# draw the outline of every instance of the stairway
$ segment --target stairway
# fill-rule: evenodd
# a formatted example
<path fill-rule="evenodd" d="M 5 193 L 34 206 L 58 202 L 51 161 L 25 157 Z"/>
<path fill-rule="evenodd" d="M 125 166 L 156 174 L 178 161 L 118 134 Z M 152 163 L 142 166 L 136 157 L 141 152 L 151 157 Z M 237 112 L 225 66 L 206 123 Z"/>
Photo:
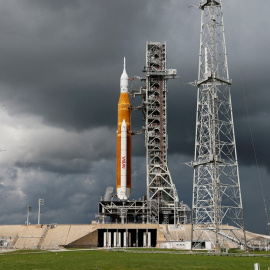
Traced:
<path fill-rule="evenodd" d="M 48 232 L 50 228 L 50 227 L 51 226 L 47 225 L 38 243 L 36 247 L 36 249 L 41 249 L 41 247 Z"/>

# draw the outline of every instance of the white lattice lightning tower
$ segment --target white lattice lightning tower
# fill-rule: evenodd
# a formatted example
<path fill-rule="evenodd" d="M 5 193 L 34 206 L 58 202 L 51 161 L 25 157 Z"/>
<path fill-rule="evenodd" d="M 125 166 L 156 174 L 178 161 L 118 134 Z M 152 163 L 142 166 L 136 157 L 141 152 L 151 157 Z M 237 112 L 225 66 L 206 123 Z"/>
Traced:
<path fill-rule="evenodd" d="M 238 166 L 230 89 L 231 81 L 229 78 L 223 21 L 222 4 L 221 0 L 205 0 L 200 3 L 201 15 L 201 21 L 199 67 L 198 80 L 195 85 L 198 87 L 197 100 L 196 131 L 195 142 L 195 156 L 192 165 L 194 169 L 193 190 L 192 219 L 192 240 L 196 239 L 195 243 L 198 243 L 200 237 L 207 235 L 211 241 L 214 248 L 219 250 L 223 239 L 236 242 L 240 245 L 246 245 L 243 211 Z M 228 224 L 232 226 L 223 225 Z"/>

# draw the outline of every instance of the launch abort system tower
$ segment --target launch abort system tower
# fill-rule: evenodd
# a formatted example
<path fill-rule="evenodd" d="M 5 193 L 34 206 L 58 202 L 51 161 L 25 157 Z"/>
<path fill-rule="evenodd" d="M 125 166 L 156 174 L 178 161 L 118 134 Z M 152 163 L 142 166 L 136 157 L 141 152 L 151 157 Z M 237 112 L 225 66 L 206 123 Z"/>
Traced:
<path fill-rule="evenodd" d="M 221 241 L 225 240 L 229 240 L 244 246 L 246 246 L 246 241 L 241 193 L 240 186 L 232 109 L 230 89 L 231 81 L 229 77 L 226 50 L 222 8 L 222 1 L 214 0 L 205 0 L 200 3 L 201 15 L 201 25 L 198 81 L 195 83 L 198 88 L 195 145 L 195 156 L 192 165 L 194 169 L 193 190 L 192 219 L 192 238 L 195 247 L 196 243 L 200 244 L 200 239 L 206 235 L 210 238 L 213 246 L 216 250 L 220 249 Z M 226 228 L 227 223 L 232 226 Z M 203 230 L 206 234 L 201 234 Z"/>

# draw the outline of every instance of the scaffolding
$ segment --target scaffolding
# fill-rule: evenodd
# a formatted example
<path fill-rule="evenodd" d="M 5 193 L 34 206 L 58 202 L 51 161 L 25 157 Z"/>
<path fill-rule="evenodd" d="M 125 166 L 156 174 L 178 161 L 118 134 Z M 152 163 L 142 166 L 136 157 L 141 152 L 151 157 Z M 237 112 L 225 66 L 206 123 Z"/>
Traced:
<path fill-rule="evenodd" d="M 145 136 L 146 156 L 147 178 L 147 200 L 159 203 L 163 201 L 172 202 L 179 202 L 177 192 L 171 178 L 167 163 L 168 136 L 167 133 L 167 80 L 176 76 L 176 70 L 166 70 L 166 43 L 151 42 L 146 44 L 146 66 L 144 70 L 146 74 L 146 88 L 145 95 L 143 95 L 143 105 L 142 110 L 145 120 Z"/>
<path fill-rule="evenodd" d="M 167 69 L 166 43 L 154 42 L 147 42 L 146 47 L 146 65 L 143 70 L 146 74 L 145 79 L 146 86 L 142 95 L 142 111 L 145 122 L 144 132 L 145 136 L 146 156 L 146 180 L 147 200 L 149 203 L 149 214 L 151 218 L 151 223 L 172 223 L 174 217 L 174 223 L 179 222 L 179 217 L 177 213 L 180 212 L 180 205 L 177 191 L 171 177 L 168 167 L 168 160 L 167 153 L 168 145 L 167 122 L 167 80 L 176 78 L 177 69 Z"/>
<path fill-rule="evenodd" d="M 246 247 L 246 240 L 238 166 L 230 89 L 231 81 L 229 78 L 226 49 L 222 9 L 222 1 L 214 0 L 201 1 L 200 7 L 201 11 L 201 22 L 200 43 L 199 66 L 198 81 L 194 82 L 198 88 L 195 145 L 195 156 L 191 166 L 194 168 L 193 189 L 192 216 L 192 242 L 195 234 L 194 230 L 203 230 L 207 231 L 213 247 L 218 251 L 220 250 L 221 237 L 223 238 L 227 236 L 228 240 L 233 240 L 241 246 Z M 227 223 L 235 227 L 235 231 L 241 231 L 228 234 L 222 225 Z M 200 242 L 197 238 L 195 242 Z"/>
<path fill-rule="evenodd" d="M 173 223 L 173 219 L 169 217 L 174 216 L 174 212 L 175 210 L 176 222 L 179 224 L 186 224 L 190 222 L 190 215 L 191 209 L 184 203 L 180 202 L 174 210 L 174 205 L 166 205 L 164 204 L 160 209 L 157 204 L 153 206 L 152 202 L 147 201 L 146 198 L 143 197 L 138 200 L 128 201 L 113 200 L 105 201 L 104 202 L 103 198 L 99 201 L 98 212 L 97 219 L 98 217 L 98 222 L 104 224 L 108 223 L 115 224 L 128 224 L 132 223 L 145 224 L 158 224 L 153 217 L 154 213 L 154 217 L 162 215 L 159 219 L 164 224 Z M 156 211 L 156 213 L 152 212 Z"/>

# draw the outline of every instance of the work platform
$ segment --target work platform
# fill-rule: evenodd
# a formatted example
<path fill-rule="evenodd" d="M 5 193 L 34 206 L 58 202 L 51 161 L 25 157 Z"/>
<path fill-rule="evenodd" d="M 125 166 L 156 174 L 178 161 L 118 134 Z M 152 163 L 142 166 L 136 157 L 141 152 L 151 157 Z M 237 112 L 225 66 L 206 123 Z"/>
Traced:
<path fill-rule="evenodd" d="M 114 224 L 120 223 L 121 224 L 129 223 L 150 224 L 186 224 L 190 222 L 190 217 L 191 209 L 187 205 L 180 202 L 169 204 L 167 202 L 163 202 L 152 200 L 148 201 L 143 199 L 139 200 L 128 201 L 112 200 L 108 201 L 100 200 L 99 205 L 98 213 L 97 217 L 99 222 L 103 224 L 107 222 Z"/>

